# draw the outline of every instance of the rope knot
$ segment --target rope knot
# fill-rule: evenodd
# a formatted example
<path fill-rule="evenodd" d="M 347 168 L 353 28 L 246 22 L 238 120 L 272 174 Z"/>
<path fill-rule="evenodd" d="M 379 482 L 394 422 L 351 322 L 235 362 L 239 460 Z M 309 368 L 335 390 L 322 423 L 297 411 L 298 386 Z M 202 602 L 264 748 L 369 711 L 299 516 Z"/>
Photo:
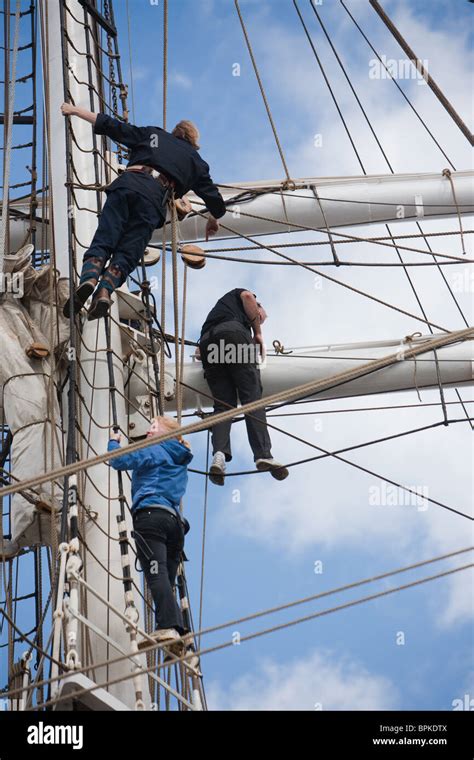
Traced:
<path fill-rule="evenodd" d="M 409 343 L 413 341 L 415 337 L 422 337 L 422 333 L 420 332 L 415 332 L 415 333 L 405 336 L 405 338 L 403 340 L 404 343 Z"/>
<path fill-rule="evenodd" d="M 274 340 L 272 344 L 275 350 L 275 354 L 288 355 L 294 352 L 292 350 L 288 351 L 285 351 L 284 345 L 279 341 L 278 340 Z"/>
<path fill-rule="evenodd" d="M 281 186 L 282 190 L 290 190 L 295 191 L 296 189 L 296 184 L 294 180 L 290 178 L 288 178 L 282 182 Z M 292 187 L 289 186 L 291 185 Z"/>

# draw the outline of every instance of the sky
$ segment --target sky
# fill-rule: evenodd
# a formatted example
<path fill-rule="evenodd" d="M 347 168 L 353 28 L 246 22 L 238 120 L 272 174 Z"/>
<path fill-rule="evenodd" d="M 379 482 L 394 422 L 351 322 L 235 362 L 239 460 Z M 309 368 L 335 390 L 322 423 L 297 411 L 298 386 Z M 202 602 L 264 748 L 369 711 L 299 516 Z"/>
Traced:
<path fill-rule="evenodd" d="M 328 459 L 294 468 L 284 484 L 265 476 L 234 476 L 224 488 L 208 487 L 203 625 L 208 626 L 469 545 L 470 523 L 431 504 L 425 512 L 406 505 L 375 507 L 368 504 L 369 489 L 381 483 L 344 463 Z M 453 698 L 473 691 L 472 628 L 472 580 L 467 572 L 274 633 L 207 656 L 203 663 L 210 708 L 229 709 L 395 709 L 452 709 Z M 173 6 L 169 30 L 168 129 L 182 117 L 195 120 L 201 131 L 201 149 L 216 182 L 248 181 L 284 177 L 283 171 L 233 2 L 209 1 L 198 4 L 182 1 Z M 243 0 L 240 5 L 291 177 L 360 175 L 360 170 L 291 1 L 253 2 Z M 263 330 L 268 344 L 276 337 L 286 346 L 399 337 L 421 328 L 419 323 L 329 283 L 315 293 L 312 274 L 296 268 L 260 267 L 211 261 L 203 272 L 190 273 L 187 338 L 196 339 L 209 307 L 229 288 L 250 286 L 271 315 Z M 319 11 L 395 171 L 441 171 L 448 164 L 390 81 L 367 77 L 373 55 L 339 2 L 324 0 Z M 468 461 L 473 448 L 468 423 L 419 434 L 352 453 L 349 459 L 404 484 L 428 487 L 431 497 L 465 511 L 472 510 Z M 470 3 L 387 2 L 383 5 L 460 114 L 469 123 L 472 113 L 467 74 L 472 56 L 472 6 Z M 439 408 L 317 416 L 317 410 L 373 405 L 372 398 L 316 405 L 314 416 L 274 419 L 273 424 L 331 450 L 439 420 Z M 162 124 L 161 44 L 160 9 L 132 1 L 130 21 L 136 122 Z M 367 173 L 390 173 L 334 60 L 309 3 L 298 4 L 360 151 Z M 458 169 L 471 167 L 470 146 L 425 84 L 406 79 L 399 82 Z M 352 268 L 336 277 L 414 312 L 420 313 L 402 270 Z M 204 483 L 198 475 L 191 477 L 185 506 L 193 527 L 187 539 L 188 575 L 195 617 L 198 611 Z M 463 325 L 438 272 L 421 268 L 412 275 L 429 318 L 456 329 Z M 346 3 L 381 56 L 403 61 L 404 55 L 367 2 Z M 357 597 L 347 593 L 234 629 L 243 634 Z M 243 424 L 234 425 L 232 471 L 248 470 L 252 462 Z M 289 462 L 313 455 L 304 445 L 273 432 L 274 455 Z M 192 438 L 197 470 L 205 464 L 205 433 Z M 353 260 L 378 260 L 392 253 L 360 246 Z M 376 404 L 417 403 L 415 392 L 376 399 Z M 424 222 L 425 231 L 455 229 L 453 221 Z M 473 292 L 456 292 L 468 319 Z M 442 238 L 439 250 L 459 251 L 457 238 Z M 206 637 L 206 644 L 221 643 L 233 630 Z M 423 402 L 439 400 L 437 391 L 422 392 Z M 315 149 L 313 135 L 322 134 L 322 147 Z M 448 400 L 456 400 L 454 389 L 446 391 Z M 316 562 L 322 562 L 323 573 L 315 573 Z M 241 76 L 231 75 L 237 62 Z M 310 248 L 303 255 L 315 260 Z"/>
<path fill-rule="evenodd" d="M 455 700 L 474 695 L 472 574 L 471 570 L 311 620 L 246 642 L 231 644 L 244 635 L 468 562 L 466 556 L 447 561 L 206 636 L 202 645 L 232 644 L 202 660 L 209 708 L 231 710 L 333 710 L 452 709 Z M 232 476 L 223 488 L 208 485 L 202 625 L 208 627 L 472 545 L 471 522 L 430 503 L 422 509 L 403 502 L 375 506 L 370 496 L 384 482 L 337 460 L 328 458 L 292 468 L 288 479 L 280 484 L 268 475 Z M 197 122 L 201 133 L 201 155 L 209 162 L 213 179 L 223 184 L 285 177 L 233 2 L 225 0 L 180 1 L 170 4 L 167 129 L 184 117 Z M 361 175 L 360 169 L 291 0 L 240 0 L 241 8 L 291 177 Z M 270 313 L 263 331 L 268 345 L 277 337 L 287 347 L 398 338 L 425 328 L 417 321 L 326 281 L 316 290 L 312 274 L 296 267 L 262 267 L 209 260 L 204 270 L 189 273 L 186 338 L 196 340 L 206 314 L 220 296 L 233 287 L 250 287 Z M 374 56 L 338 0 L 324 0 L 317 8 L 395 172 L 441 172 L 448 163 L 389 79 L 368 76 Z M 346 458 L 398 482 L 428 490 L 430 497 L 472 515 L 472 431 L 466 421 L 350 452 Z M 465 122 L 472 125 L 472 5 L 465 0 L 385 0 L 383 6 Z M 271 423 L 330 451 L 442 420 L 440 406 L 366 412 L 320 413 L 331 410 L 418 403 L 416 391 L 398 394 L 316 403 L 299 408 L 312 414 L 271 419 Z M 130 96 L 131 122 L 162 125 L 162 8 L 160 2 L 114 0 L 124 75 L 130 81 L 129 51 L 132 63 L 134 109 Z M 367 173 L 390 173 L 307 1 L 297 2 L 346 119 Z M 473 168 L 469 144 L 427 86 L 414 76 L 398 81 L 457 169 Z M 351 267 L 331 275 L 419 315 L 420 310 L 402 268 Z M 193 528 L 187 538 L 187 575 L 196 628 L 199 615 L 204 478 L 191 472 L 184 508 Z M 437 269 L 421 266 L 410 272 L 428 318 L 452 330 L 465 326 Z M 345 3 L 381 56 L 403 62 L 405 56 L 368 2 L 349 0 Z M 446 275 L 467 318 L 472 323 L 472 279 L 457 267 L 446 267 Z M 315 450 L 272 430 L 274 456 L 289 463 L 313 455 Z M 242 422 L 233 428 L 233 458 L 228 471 L 250 470 L 252 459 Z M 394 251 L 363 244 L 349 247 L 352 261 L 397 261 Z M 195 469 L 205 470 L 206 433 L 191 436 Z M 460 254 L 459 236 L 434 238 L 433 250 Z M 457 230 L 456 220 L 423 221 L 424 232 Z M 327 259 L 328 248 L 289 249 L 288 255 Z M 354 234 L 387 234 L 383 226 L 366 226 Z M 421 392 L 423 403 L 440 401 L 436 390 Z M 407 234 L 416 230 L 412 222 L 390 228 Z M 297 233 L 291 241 L 323 239 L 307 233 Z M 460 406 L 448 406 L 451 418 L 463 417 Z M 457 401 L 455 389 L 446 389 L 446 401 Z M 289 241 L 283 236 L 268 236 L 269 244 Z M 168 325 L 172 318 L 172 302 L 167 300 Z M 471 399 L 471 388 L 463 388 L 462 399 Z M 414 262 L 416 254 L 403 253 L 404 260 Z"/>

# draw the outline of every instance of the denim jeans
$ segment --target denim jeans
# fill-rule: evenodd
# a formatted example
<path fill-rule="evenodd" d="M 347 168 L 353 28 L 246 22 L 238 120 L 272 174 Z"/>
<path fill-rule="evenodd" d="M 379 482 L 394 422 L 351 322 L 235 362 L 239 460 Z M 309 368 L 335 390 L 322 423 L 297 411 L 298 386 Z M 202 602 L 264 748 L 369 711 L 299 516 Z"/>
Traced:
<path fill-rule="evenodd" d="M 146 508 L 137 509 L 133 517 L 134 530 L 137 553 L 140 564 L 143 570 L 155 604 L 156 629 L 174 628 L 181 634 L 185 633 L 182 616 L 173 588 L 175 584 L 177 571 L 184 545 L 184 533 L 178 519 L 166 511 L 158 508 Z"/>
<path fill-rule="evenodd" d="M 103 260 L 104 269 L 110 258 L 110 263 L 116 265 L 122 270 L 123 282 L 139 263 L 155 229 L 162 226 L 165 219 L 166 209 L 161 213 L 153 203 L 134 191 L 125 187 L 120 187 L 109 192 L 99 219 L 99 224 L 90 246 L 84 255 L 84 264 L 91 257 L 97 257 Z"/>

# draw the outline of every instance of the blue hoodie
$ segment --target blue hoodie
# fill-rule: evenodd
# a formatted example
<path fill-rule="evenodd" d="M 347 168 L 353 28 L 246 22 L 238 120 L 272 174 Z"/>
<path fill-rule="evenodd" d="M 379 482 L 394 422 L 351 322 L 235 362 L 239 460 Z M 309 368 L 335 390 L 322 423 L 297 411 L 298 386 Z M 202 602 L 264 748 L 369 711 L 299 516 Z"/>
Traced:
<path fill-rule="evenodd" d="M 132 511 L 152 505 L 161 504 L 178 510 L 180 501 L 185 492 L 188 480 L 187 465 L 192 460 L 193 456 L 189 449 L 176 439 L 171 439 L 131 453 L 127 453 L 110 460 L 110 465 L 117 470 L 132 470 Z M 108 451 L 113 451 L 121 447 L 119 442 L 111 439 L 108 444 Z"/>

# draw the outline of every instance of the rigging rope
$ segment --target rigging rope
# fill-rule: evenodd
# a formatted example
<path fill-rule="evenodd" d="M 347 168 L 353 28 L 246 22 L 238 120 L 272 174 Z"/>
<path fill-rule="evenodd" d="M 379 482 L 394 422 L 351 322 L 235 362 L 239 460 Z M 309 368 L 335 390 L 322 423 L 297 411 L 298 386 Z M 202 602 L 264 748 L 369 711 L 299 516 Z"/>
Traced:
<path fill-rule="evenodd" d="M 259 248 L 261 248 L 273 253 L 280 257 L 309 271 L 314 274 L 318 274 L 319 276 L 378 303 L 414 319 L 440 329 L 444 332 L 448 332 L 447 329 L 433 322 L 429 322 L 423 318 L 363 291 L 328 275 L 301 262 L 296 262 L 296 260 L 278 251 L 272 247 L 264 244 L 241 232 L 237 233 L 234 229 L 220 222 L 221 227 L 235 233 L 247 240 L 257 244 Z M 279 221 L 270 218 L 241 211 L 239 214 L 268 221 Z M 302 228 L 304 227 L 293 222 L 291 226 Z M 331 234 L 337 234 L 333 230 Z"/>
<path fill-rule="evenodd" d="M 448 161 L 453 169 L 455 168 L 447 155 L 437 140 L 408 97 L 399 84 L 396 78 L 391 75 L 389 69 L 377 51 L 371 43 L 362 29 L 350 12 L 346 6 L 344 0 L 339 0 L 342 6 L 353 22 L 356 27 L 387 73 L 390 80 L 394 83 L 398 90 L 427 132 L 439 149 L 443 155 Z"/>
<path fill-rule="evenodd" d="M 204 493 L 203 516 L 202 535 L 201 558 L 200 598 L 199 605 L 199 618 L 198 627 L 200 631 L 202 629 L 203 609 L 204 585 L 205 557 L 206 530 L 207 524 L 207 506 L 208 502 L 209 468 L 210 442 L 210 431 L 208 429 L 206 439 L 206 459 L 205 480 Z M 199 640 L 198 647 L 201 648 L 201 638 L 199 635 Z"/>
<path fill-rule="evenodd" d="M 448 169 L 444 169 L 442 173 L 445 177 L 449 180 L 453 197 L 453 200 L 456 207 L 460 230 L 459 228 L 459 232 L 462 248 L 462 252 L 464 255 L 466 254 L 462 221 L 461 215 L 458 204 L 453 180 L 451 171 Z"/>
<path fill-rule="evenodd" d="M 348 83 L 360 109 L 373 135 L 387 165 L 391 173 L 394 174 L 394 170 L 371 123 L 342 62 L 315 6 L 313 0 L 311 0 L 311 6 L 326 37 L 341 69 Z M 433 332 L 431 324 L 428 320 L 420 299 L 410 275 L 400 254 L 399 248 L 392 237 L 399 259 L 402 264 L 407 278 L 425 320 L 431 333 Z M 460 228 L 462 251 L 465 255 L 465 249 L 462 222 L 451 172 L 449 169 L 444 169 L 442 173 L 450 182 L 453 199 L 457 211 Z M 417 226 L 424 239 L 429 251 L 432 255 L 433 259 L 438 265 L 438 269 L 466 324 L 467 322 L 456 298 L 439 265 L 435 256 L 431 251 L 431 249 L 422 229 L 419 221 L 416 221 Z M 381 7 L 376 2 L 372 3 L 379 14 L 391 29 L 393 26 Z M 438 374 L 438 381 L 443 409 L 445 424 L 447 424 L 447 417 L 444 402 L 444 396 L 440 377 Z M 459 389 L 455 389 L 459 399 L 462 401 Z M 392 236 L 389 226 L 386 224 L 387 231 Z M 361 164 L 364 174 L 366 174 L 365 167 Z M 438 367 L 437 358 L 435 353 L 435 358 L 437 369 Z M 405 52 L 410 52 L 413 59 L 413 54 L 409 49 Z M 398 33 L 395 28 L 396 35 L 398 40 Z M 474 426 L 470 420 L 471 428 Z M 296 1 L 293 1 L 297 9 Z M 467 412 L 465 417 L 469 418 Z M 404 42 L 402 37 L 402 47 Z"/>
<path fill-rule="evenodd" d="M 182 378 L 184 355 L 185 314 L 185 309 L 183 306 L 183 318 L 181 332 L 181 354 L 179 358 L 178 345 L 178 323 L 176 310 L 177 308 L 177 267 L 176 270 L 176 277 L 174 280 L 173 284 L 175 287 L 174 299 L 175 315 L 175 333 L 174 337 L 175 341 L 176 377 L 176 392 L 178 411 L 178 421 L 181 417 L 181 397 L 182 389 L 184 385 L 182 382 Z M 286 170 L 286 166 L 276 132 L 274 128 L 273 121 L 271 118 L 271 115 L 267 107 L 267 110 L 274 132 L 277 142 L 287 175 L 287 179 L 289 179 L 288 171 Z M 113 353 L 110 347 L 110 332 L 108 338 L 107 359 L 112 365 L 112 373 L 113 371 Z M 116 390 L 114 380 L 109 378 L 109 383 L 111 395 L 115 399 L 115 394 Z M 260 84 L 261 84 L 257 69 L 254 60 L 252 52 L 250 47 L 250 43 L 248 43 L 250 55 L 254 64 L 255 71 Z M 184 275 L 185 279 L 183 285 L 183 301 L 185 301 L 186 283 L 187 268 L 185 267 L 184 271 Z M 164 97 L 163 101 L 164 115 L 164 121 L 166 117 L 166 87 L 164 87 Z M 115 94 L 115 86 L 117 85 L 111 84 L 114 82 L 113 69 L 111 69 L 112 74 L 109 81 L 110 81 L 113 91 L 114 96 Z M 176 239 L 175 244 L 173 252 L 173 267 L 176 268 Z M 444 403 L 444 399 L 442 395 L 442 388 L 440 387 L 441 396 L 442 400 L 442 405 L 445 416 L 445 419 L 447 419 L 446 414 L 446 408 Z M 164 376 L 164 372 L 162 372 L 160 378 L 160 395 L 163 391 L 162 387 Z M 163 268 L 165 271 L 165 246 L 163 243 Z M 433 351 L 437 368 L 438 368 L 438 361 L 435 348 Z M 330 230 L 326 222 L 327 233 L 331 241 L 331 235 Z M 163 280 L 163 290 L 162 309 L 164 306 L 164 277 Z M 167 4 L 166 0 L 165 1 L 165 20 L 167 17 Z M 242 19 L 241 20 L 247 42 L 248 39 Z M 262 87 L 261 87 L 263 98 L 267 106 L 265 95 Z M 239 13 L 239 17 L 241 18 L 240 9 L 239 11 L 237 0 L 235 0 L 237 9 Z M 200 616 L 199 629 L 201 626 L 201 618 L 202 606 L 200 612 Z M 203 564 L 202 573 L 202 579 L 204 574 L 204 564 Z M 166 33 L 165 36 L 165 50 L 167 45 L 166 38 Z M 204 543 L 203 545 L 203 563 L 204 563 Z M 345 240 L 340 242 L 355 242 L 353 241 Z M 202 603 L 202 585 L 201 587 L 201 605 Z M 414 354 L 414 360 L 416 365 L 416 354 Z M 207 477 L 206 479 L 206 496 L 207 494 Z M 96 184 L 95 188 L 98 192 L 99 189 Z M 334 248 L 332 245 L 333 255 L 335 252 Z M 164 316 L 162 322 L 164 330 Z M 209 431 L 208 433 L 208 446 L 209 444 Z M 298 262 L 290 261 L 293 263 L 298 264 Z M 74 173 L 74 167 L 72 164 L 72 169 Z M 123 508 L 123 504 L 121 501 L 121 508 Z M 206 473 L 207 471 L 208 465 L 206 465 Z M 107 684 L 112 683 L 112 682 L 107 681 Z M 167 699 L 169 699 L 169 694 L 167 694 Z M 107 323 L 107 329 L 110 327 Z M 183 580 L 185 584 L 185 580 L 183 576 Z M 440 576 L 432 576 L 435 577 L 442 577 Z M 110 47 L 108 47 L 109 51 L 110 53 Z M 80 54 L 85 55 L 84 52 Z M 454 194 L 454 187 L 453 189 L 453 196 Z M 337 257 L 335 255 L 335 262 Z M 386 593 L 391 593 L 391 589 L 390 591 Z M 241 412 L 242 408 L 238 411 Z M 124 680 L 122 677 L 119 681 L 120 680 Z M 203 536 L 203 542 L 204 540 L 204 534 Z M 448 402 L 451 403 L 456 403 L 454 402 Z M 257 635 L 262 635 L 260 634 L 254 634 Z M 392 237 L 392 242 L 394 239 Z M 457 263 L 453 261 L 452 263 Z M 116 98 L 115 103 L 116 105 Z M 72 137 L 72 130 L 71 135 Z M 166 23 L 165 26 L 166 29 Z M 459 208 L 458 211 L 459 214 Z M 205 533 L 205 527 L 204 530 Z M 181 589 L 180 592 L 181 595 Z"/>
<path fill-rule="evenodd" d="M 5 128 L 6 134 L 3 173 L 3 188 L 0 229 L 0 275 L 3 271 L 3 266 L 5 250 L 8 237 L 7 233 L 9 222 L 9 191 L 11 160 L 12 139 L 15 93 L 17 60 L 19 37 L 21 5 L 21 0 L 16 0 L 15 22 L 12 65 L 10 81 L 8 83 L 8 110 Z M 8 48 L 11 40 L 8 39 L 5 44 Z"/>
<path fill-rule="evenodd" d="M 443 93 L 424 66 L 422 61 L 418 58 L 380 5 L 378 0 L 368 0 L 391 33 L 415 66 L 418 71 L 456 124 L 471 144 L 474 145 L 474 136 Z"/>
<path fill-rule="evenodd" d="M 174 202 L 174 192 L 172 191 L 170 195 L 171 230 L 172 275 L 173 293 L 174 333 L 175 371 L 175 386 L 176 402 L 177 420 L 180 424 L 181 418 L 181 410 L 182 400 L 180 352 L 179 347 L 179 303 L 178 280 L 178 262 L 177 239 L 177 219 L 176 208 Z"/>
<path fill-rule="evenodd" d="M 331 387 L 342 384 L 396 363 L 400 360 L 398 352 L 337 374 L 329 378 L 313 381 L 272 394 L 266 397 L 212 416 L 212 424 L 231 419 L 239 414 L 250 413 L 260 408 L 274 403 L 285 402 L 308 395 L 313 395 Z M 120 452 L 108 452 L 59 468 L 55 471 L 29 479 L 24 480 L 17 484 L 0 489 L 0 498 L 23 489 L 38 485 L 51 479 L 80 472 L 96 464 L 111 460 L 120 454 Z M 474 328 L 469 328 L 431 339 L 425 341 L 422 345 L 406 350 L 403 355 L 406 360 L 413 358 L 419 354 L 457 342 L 471 339 L 474 335 Z M 185 435 L 208 428 L 208 420 L 202 420 L 185 426 L 181 426 L 178 430 L 131 444 L 127 449 L 128 454 L 174 437 L 179 433 Z"/>
<path fill-rule="evenodd" d="M 285 186 L 289 186 L 293 181 L 290 176 L 279 138 L 270 109 L 263 85 L 258 69 L 246 28 L 239 6 L 238 0 L 234 0 L 236 9 L 238 14 L 247 47 L 252 63 L 259 87 L 266 109 L 268 118 L 271 125 L 275 140 L 282 163 L 286 176 Z"/>
<path fill-rule="evenodd" d="M 163 129 L 166 129 L 167 123 L 167 104 L 168 64 L 168 1 L 164 0 L 163 9 L 163 82 L 162 86 L 163 92 Z M 161 265 L 161 307 L 160 322 L 163 333 L 165 331 L 166 307 L 166 225 L 163 225 L 162 236 Z M 160 346 L 159 390 L 159 412 L 161 416 L 164 412 L 165 402 L 164 392 L 165 380 L 165 343 L 162 339 Z"/>
<path fill-rule="evenodd" d="M 129 59 L 129 71 L 131 92 L 132 110 L 132 122 L 135 123 L 135 109 L 134 86 L 134 81 L 132 59 L 131 29 L 130 24 L 130 19 L 129 0 L 126 0 L 126 9 L 127 23 L 128 37 Z"/>
<path fill-rule="evenodd" d="M 459 555 L 473 550 L 473 546 L 425 560 L 381 574 L 332 589 L 298 600 L 264 610 L 195 632 L 199 635 L 211 633 L 277 612 L 305 603 L 317 600 L 333 594 L 342 592 L 372 582 L 385 579 L 391 576 Z M 241 641 L 250 639 L 334 612 L 403 590 L 414 587 L 439 578 L 448 576 L 474 566 L 473 564 L 468 564 L 416 580 L 412 582 L 388 589 L 324 610 L 312 614 L 280 625 L 271 627 L 245 637 L 241 637 Z M 229 641 L 224 644 L 199 650 L 198 654 L 205 654 L 233 645 L 233 641 Z M 114 664 L 128 658 L 130 655 L 123 655 L 97 664 L 97 669 L 107 664 Z M 104 684 L 96 684 L 90 689 L 85 690 L 85 693 L 101 687 L 111 685 L 112 681 L 108 681 Z M 151 646 L 146 651 L 163 648 L 163 643 Z M 11 696 L 19 691 L 18 689 L 8 691 L 7 696 Z M 76 672 L 83 672 L 85 668 L 79 668 Z M 42 684 L 48 683 L 52 679 L 46 679 Z M 123 680 L 128 677 L 124 677 L 116 681 Z"/>

